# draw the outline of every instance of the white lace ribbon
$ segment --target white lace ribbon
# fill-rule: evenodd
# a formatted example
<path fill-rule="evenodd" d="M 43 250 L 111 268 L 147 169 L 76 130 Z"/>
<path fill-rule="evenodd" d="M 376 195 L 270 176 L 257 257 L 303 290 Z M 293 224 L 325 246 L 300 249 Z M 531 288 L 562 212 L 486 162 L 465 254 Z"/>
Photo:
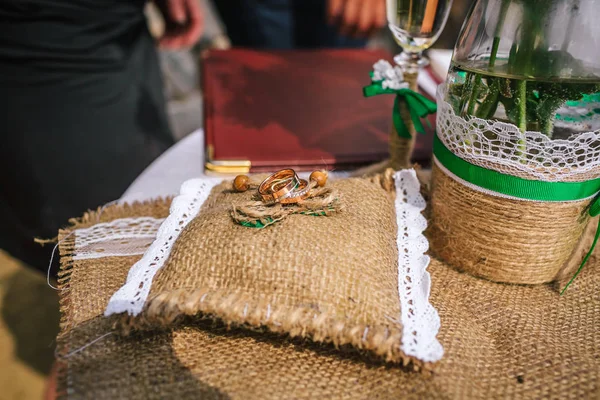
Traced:
<path fill-rule="evenodd" d="M 438 87 L 437 102 L 438 106 L 436 128 L 439 139 L 452 153 L 472 164 L 497 171 L 509 175 L 550 182 L 573 181 L 583 181 L 597 177 L 600 166 L 600 130 L 574 134 L 567 139 L 550 139 L 541 132 L 529 131 L 522 133 L 516 125 L 495 120 L 487 120 L 473 117 L 465 119 L 455 113 L 452 105 L 446 102 L 447 86 L 443 84 Z"/>
<path fill-rule="evenodd" d="M 156 237 L 157 231 L 164 219 L 159 219 L 151 217 L 140 217 L 138 218 L 127 218 L 117 219 L 110 222 L 96 224 L 89 228 L 77 229 L 75 232 L 75 247 L 73 253 L 73 260 L 79 260 L 94 259 L 106 257 L 117 257 L 143 254 Z"/>
<path fill-rule="evenodd" d="M 203 178 L 188 180 L 182 186 L 179 195 L 173 199 L 168 217 L 159 228 L 155 239 L 142 258 L 130 269 L 126 282 L 110 299 L 105 312 L 105 316 L 126 312 L 131 315 L 138 315 L 142 310 L 148 296 L 154 276 L 162 267 L 168 258 L 173 246 L 180 234 L 189 222 L 193 220 L 208 197 L 213 187 L 222 181 L 219 179 Z"/>
<path fill-rule="evenodd" d="M 397 171 L 394 176 L 396 189 L 396 198 L 395 203 L 398 231 L 397 236 L 398 258 L 398 290 L 401 306 L 401 320 L 403 327 L 402 343 L 401 348 L 404 353 L 426 362 L 435 362 L 442 358 L 444 351 L 437 338 L 440 325 L 440 319 L 436 310 L 429 302 L 431 284 L 430 275 L 427 268 L 431 259 L 424 253 L 429 249 L 429 244 L 423 233 L 427 226 L 427 221 L 421 212 L 426 208 L 426 203 L 420 192 L 420 183 L 413 169 Z"/>

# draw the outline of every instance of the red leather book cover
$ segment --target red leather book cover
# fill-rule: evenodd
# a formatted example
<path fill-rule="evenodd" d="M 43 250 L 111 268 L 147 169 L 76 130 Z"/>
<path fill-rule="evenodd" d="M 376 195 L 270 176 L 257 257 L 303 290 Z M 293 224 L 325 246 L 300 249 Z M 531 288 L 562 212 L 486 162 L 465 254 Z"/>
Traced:
<path fill-rule="evenodd" d="M 322 50 L 258 51 L 242 49 L 208 51 L 203 57 L 203 81 L 205 112 L 206 170 L 229 173 L 268 171 L 286 167 L 307 170 L 319 168 L 346 169 L 380 161 L 388 156 L 388 140 L 394 96 L 384 95 L 368 98 L 363 97 L 362 88 L 370 83 L 369 73 L 374 63 L 382 58 L 390 60 L 390 55 L 381 51 L 355 50 Z M 428 161 L 431 151 L 430 140 L 419 139 L 415 153 L 415 161 Z"/>

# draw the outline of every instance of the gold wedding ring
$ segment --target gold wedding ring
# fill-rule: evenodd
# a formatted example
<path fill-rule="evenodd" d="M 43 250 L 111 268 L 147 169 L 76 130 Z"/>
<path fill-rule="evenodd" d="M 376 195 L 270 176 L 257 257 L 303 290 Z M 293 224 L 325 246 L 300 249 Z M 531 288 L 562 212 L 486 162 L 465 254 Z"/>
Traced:
<path fill-rule="evenodd" d="M 283 169 L 273 174 L 264 180 L 259 186 L 258 191 L 263 201 L 269 203 L 278 202 L 290 195 L 291 192 L 300 187 L 301 181 L 293 169 Z"/>

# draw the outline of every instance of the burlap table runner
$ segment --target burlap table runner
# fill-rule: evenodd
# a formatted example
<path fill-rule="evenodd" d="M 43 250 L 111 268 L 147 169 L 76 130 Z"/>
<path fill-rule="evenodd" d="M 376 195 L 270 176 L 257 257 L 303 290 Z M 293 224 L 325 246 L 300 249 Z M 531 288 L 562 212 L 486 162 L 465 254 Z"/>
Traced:
<path fill-rule="evenodd" d="M 432 278 L 431 302 L 438 309 L 442 323 L 438 337 L 445 349 L 444 357 L 430 375 L 413 372 L 366 357 L 351 349 L 341 352 L 332 347 L 290 340 L 278 335 L 239 329 L 226 330 L 223 326 L 207 321 L 188 322 L 173 329 L 135 333 L 127 337 L 112 333 L 115 320 L 103 318 L 102 314 L 110 296 L 122 284 L 129 269 L 139 256 L 73 262 L 68 256 L 72 244 L 68 237 L 61 245 L 64 269 L 62 298 L 63 322 L 58 344 L 63 367 L 60 374 L 60 391 L 63 396 L 75 398 L 317 398 L 507 398 L 588 398 L 600 396 L 600 264 L 594 255 L 565 297 L 557 295 L 561 283 L 536 286 L 521 286 L 492 283 L 455 271 L 434 258 L 429 268 Z M 149 215 L 160 217 L 167 213 L 166 204 L 158 202 L 124 209 L 112 207 L 104 211 L 99 220 L 108 220 L 126 215 Z M 82 223 L 91 224 L 89 216 Z"/>

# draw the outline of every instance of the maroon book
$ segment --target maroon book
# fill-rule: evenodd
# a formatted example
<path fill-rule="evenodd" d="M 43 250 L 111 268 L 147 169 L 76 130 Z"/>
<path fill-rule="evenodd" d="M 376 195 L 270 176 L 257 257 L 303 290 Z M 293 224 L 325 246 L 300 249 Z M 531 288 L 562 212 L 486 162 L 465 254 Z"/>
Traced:
<path fill-rule="evenodd" d="M 352 50 L 264 51 L 235 49 L 209 51 L 203 57 L 203 82 L 205 111 L 206 169 L 213 172 L 232 173 L 267 171 L 290 167 L 305 171 L 319 168 L 336 169 L 347 169 L 373 163 L 388 157 L 388 140 L 394 96 L 384 95 L 368 98 L 362 96 L 362 87 L 370 83 L 369 73 L 374 63 L 380 59 L 391 59 L 390 55 L 381 51 Z M 415 154 L 415 162 L 426 162 L 431 155 L 430 139 L 420 137 Z"/>

